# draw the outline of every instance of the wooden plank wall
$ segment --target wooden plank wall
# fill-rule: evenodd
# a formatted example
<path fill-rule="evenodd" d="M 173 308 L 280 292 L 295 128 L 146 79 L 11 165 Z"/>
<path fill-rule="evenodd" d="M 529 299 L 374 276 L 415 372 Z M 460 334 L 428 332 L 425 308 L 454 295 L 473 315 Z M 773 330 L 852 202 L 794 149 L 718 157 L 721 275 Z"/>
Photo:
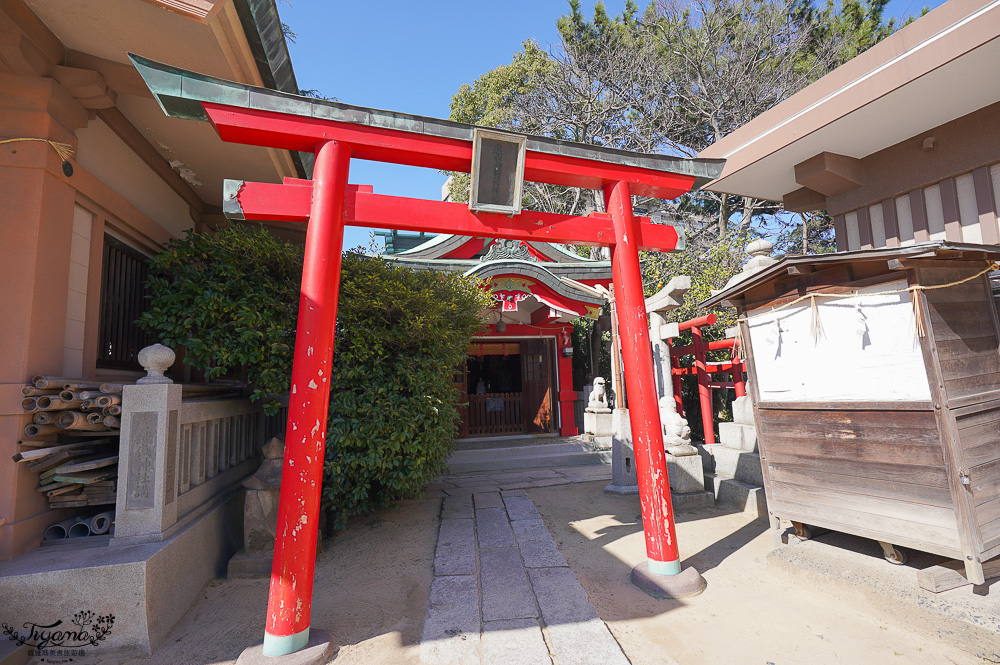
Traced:
<path fill-rule="evenodd" d="M 770 408 L 765 401 L 758 410 L 762 446 L 767 466 L 770 509 L 775 516 L 951 556 L 961 556 L 960 543 L 935 415 L 929 403 L 924 410 L 894 410 L 886 403 L 883 409 L 860 410 L 850 405 L 828 405 L 824 408 Z"/>
<path fill-rule="evenodd" d="M 975 525 L 978 529 L 985 561 L 1000 552 L 1000 356 L 995 304 L 987 277 L 983 276 L 973 281 L 942 289 L 925 291 L 948 403 L 957 428 L 960 458 L 959 465 L 970 477 L 967 491 L 971 491 Z M 952 268 L 919 269 L 919 279 L 922 284 L 948 284 L 975 273 L 967 266 Z"/>

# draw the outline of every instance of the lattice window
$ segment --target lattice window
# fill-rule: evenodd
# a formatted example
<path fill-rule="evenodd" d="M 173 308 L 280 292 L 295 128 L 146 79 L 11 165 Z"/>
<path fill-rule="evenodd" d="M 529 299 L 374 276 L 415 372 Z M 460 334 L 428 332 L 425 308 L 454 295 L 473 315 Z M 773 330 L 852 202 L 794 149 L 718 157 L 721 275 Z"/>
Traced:
<path fill-rule="evenodd" d="M 525 357 L 525 379 L 529 381 L 541 381 L 543 378 L 543 358 L 542 354 L 527 354 Z"/>
<path fill-rule="evenodd" d="M 147 257 L 113 237 L 105 233 L 103 255 L 99 336 L 97 367 L 124 369 L 140 369 L 136 358 L 139 351 L 149 344 L 148 336 L 135 322 L 147 306 L 145 282 L 149 272 Z"/>

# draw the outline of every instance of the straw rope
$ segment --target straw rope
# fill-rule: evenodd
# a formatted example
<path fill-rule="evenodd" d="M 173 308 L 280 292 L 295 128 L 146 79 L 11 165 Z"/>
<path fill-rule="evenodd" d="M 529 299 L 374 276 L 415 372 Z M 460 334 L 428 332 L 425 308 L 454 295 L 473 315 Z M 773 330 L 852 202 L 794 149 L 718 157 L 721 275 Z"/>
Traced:
<path fill-rule="evenodd" d="M 924 337 L 926 333 L 923 321 L 923 307 L 921 299 L 915 296 L 917 291 L 926 291 L 951 287 L 972 281 L 992 271 L 1000 269 L 1000 264 L 992 261 L 987 268 L 966 278 L 945 284 L 935 285 L 912 285 L 907 288 L 860 294 L 856 292 L 850 293 L 812 293 L 801 296 L 783 305 L 772 307 L 769 313 L 777 312 L 806 300 L 811 300 L 811 329 L 814 339 L 814 343 L 818 343 L 819 339 L 825 336 L 819 318 L 816 302 L 816 298 L 849 298 L 861 296 L 871 297 L 900 294 L 906 292 L 910 292 L 916 331 L 919 337 Z M 748 322 L 746 315 L 739 317 L 740 321 Z"/>
<path fill-rule="evenodd" d="M 68 161 L 73 154 L 73 148 L 68 144 L 54 141 L 42 138 L 10 138 L 6 139 L 0 139 L 0 144 L 4 144 L 17 142 L 34 141 L 38 141 L 48 143 L 57 153 L 63 161 Z"/>

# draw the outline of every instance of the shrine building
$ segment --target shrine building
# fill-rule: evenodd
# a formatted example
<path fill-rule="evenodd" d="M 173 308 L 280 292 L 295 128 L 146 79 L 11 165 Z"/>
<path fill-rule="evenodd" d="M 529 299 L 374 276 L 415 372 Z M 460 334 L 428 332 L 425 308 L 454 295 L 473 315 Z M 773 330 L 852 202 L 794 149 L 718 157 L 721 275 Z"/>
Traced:
<path fill-rule="evenodd" d="M 483 315 L 487 323 L 484 333 L 471 342 L 466 363 L 456 371 L 455 382 L 461 401 L 469 404 L 462 409 L 459 437 L 556 434 L 570 437 L 578 434 L 573 408 L 578 397 L 573 385 L 572 358 L 573 320 L 582 317 L 596 319 L 606 299 L 603 294 L 611 285 L 611 262 L 581 257 L 562 244 L 474 237 L 445 234 L 432 236 L 387 232 L 385 258 L 409 268 L 453 271 L 485 280 L 493 292 L 495 306 Z"/>

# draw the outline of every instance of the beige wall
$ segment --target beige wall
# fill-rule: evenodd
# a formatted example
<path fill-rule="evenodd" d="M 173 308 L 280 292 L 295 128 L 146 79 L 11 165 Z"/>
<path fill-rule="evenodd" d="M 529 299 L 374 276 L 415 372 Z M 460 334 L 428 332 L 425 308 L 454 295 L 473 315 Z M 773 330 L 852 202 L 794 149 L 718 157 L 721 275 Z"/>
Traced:
<path fill-rule="evenodd" d="M 99 118 L 94 118 L 87 125 L 76 133 L 80 144 L 77 162 L 151 219 L 175 236 L 180 237 L 185 229 L 191 227 L 193 223 L 189 205 L 162 179 L 117 135 Z"/>
<path fill-rule="evenodd" d="M 862 185 L 844 194 L 827 198 L 827 210 L 834 217 L 838 250 L 904 245 L 929 240 L 943 240 L 972 243 L 999 244 L 997 188 L 1000 184 L 1000 103 L 985 108 L 861 159 Z"/>
<path fill-rule="evenodd" d="M 11 558 L 37 546 L 45 527 L 65 517 L 62 511 L 50 511 L 43 493 L 36 492 L 37 474 L 8 460 L 19 451 L 24 425 L 31 421 L 20 409 L 20 389 L 32 375 L 39 374 L 97 379 L 123 377 L 122 373 L 96 369 L 102 251 L 105 229 L 148 254 L 156 251 L 192 224 L 188 204 L 137 157 L 129 147 L 82 107 L 54 80 L 43 77 L 0 73 L 0 136 L 41 138 L 68 143 L 75 149 L 73 177 L 62 173 L 60 157 L 43 141 L 0 144 L 0 277 L 4 283 L 0 332 L 4 350 L 0 357 L 0 517 L 7 521 L 0 529 L 0 561 Z M 124 373 L 134 379 L 139 373 Z"/>

